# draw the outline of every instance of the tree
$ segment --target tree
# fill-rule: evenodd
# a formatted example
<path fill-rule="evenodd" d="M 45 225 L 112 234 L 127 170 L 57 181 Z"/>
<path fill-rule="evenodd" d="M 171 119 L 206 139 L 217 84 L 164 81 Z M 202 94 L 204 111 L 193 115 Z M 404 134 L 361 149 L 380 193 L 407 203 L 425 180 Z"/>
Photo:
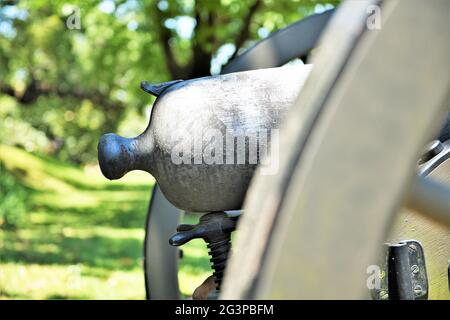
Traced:
<path fill-rule="evenodd" d="M 160 82 L 172 79 L 185 79 L 209 75 L 211 71 L 218 72 L 221 64 L 234 57 L 245 47 L 266 36 L 271 32 L 309 15 L 323 3 L 337 4 L 337 0 L 322 1 L 306 0 L 302 1 L 250 0 L 164 0 L 156 1 L 132 0 L 74 1 L 68 4 L 63 0 L 0 0 L 0 106 L 11 106 L 0 111 L 0 116 L 27 122 L 34 129 L 45 134 L 49 141 L 61 141 L 57 148 L 52 149 L 59 157 L 77 162 L 95 161 L 95 149 L 99 134 L 108 131 L 125 130 L 128 135 L 142 131 L 142 127 L 128 130 L 121 128 L 122 121 L 130 121 L 131 115 L 142 114 L 153 100 L 139 89 L 140 80 Z M 68 19 L 75 19 L 79 13 L 79 28 L 68 28 Z"/>

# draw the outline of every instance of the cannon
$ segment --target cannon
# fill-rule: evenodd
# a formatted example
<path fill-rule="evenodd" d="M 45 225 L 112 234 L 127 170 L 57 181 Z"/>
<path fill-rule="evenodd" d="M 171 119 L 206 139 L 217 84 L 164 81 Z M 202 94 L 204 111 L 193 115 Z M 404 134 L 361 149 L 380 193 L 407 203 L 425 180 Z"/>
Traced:
<path fill-rule="evenodd" d="M 240 209 L 251 178 L 256 167 L 268 151 L 273 131 L 279 128 L 282 118 L 297 96 L 311 69 L 309 64 L 240 72 L 183 81 L 176 81 L 155 85 L 143 82 L 142 87 L 145 91 L 158 96 L 152 109 L 148 127 L 142 134 L 132 139 L 124 138 L 114 134 L 106 134 L 100 140 L 98 147 L 98 156 L 101 170 L 108 179 L 118 179 L 131 170 L 139 169 L 151 173 L 156 179 L 167 199 L 177 207 L 184 210 L 194 212 L 204 212 Z"/>

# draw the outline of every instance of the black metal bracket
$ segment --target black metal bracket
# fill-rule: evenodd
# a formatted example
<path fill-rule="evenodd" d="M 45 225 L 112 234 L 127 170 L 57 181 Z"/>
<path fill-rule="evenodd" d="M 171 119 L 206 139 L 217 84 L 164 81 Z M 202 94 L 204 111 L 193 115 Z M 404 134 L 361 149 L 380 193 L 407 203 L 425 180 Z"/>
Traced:
<path fill-rule="evenodd" d="M 379 300 L 424 300 L 428 298 L 428 280 L 427 276 L 424 252 L 422 245 L 417 240 L 405 240 L 395 244 L 385 244 L 386 253 L 384 267 L 381 273 L 380 288 L 372 290 L 372 298 Z"/>

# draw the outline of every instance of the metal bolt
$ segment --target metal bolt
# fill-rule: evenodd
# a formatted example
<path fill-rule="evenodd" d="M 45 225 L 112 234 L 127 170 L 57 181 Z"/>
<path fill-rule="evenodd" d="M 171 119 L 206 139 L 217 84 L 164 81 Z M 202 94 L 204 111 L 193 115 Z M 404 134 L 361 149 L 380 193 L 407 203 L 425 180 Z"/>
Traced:
<path fill-rule="evenodd" d="M 413 244 L 410 244 L 409 247 L 409 252 L 414 253 L 417 251 L 417 247 Z"/>
<path fill-rule="evenodd" d="M 441 152 L 444 148 L 443 144 L 438 140 L 434 140 L 428 144 L 423 151 L 423 153 L 419 161 L 419 165 L 426 162 L 430 160 L 435 156 Z"/>
<path fill-rule="evenodd" d="M 414 292 L 416 296 L 417 294 L 417 296 L 422 294 L 422 290 L 423 291 L 421 286 L 420 285 L 416 285 L 414 288 Z"/>
<path fill-rule="evenodd" d="M 418 265 L 412 265 L 411 268 L 412 273 L 415 274 L 419 273 L 420 269 Z"/>

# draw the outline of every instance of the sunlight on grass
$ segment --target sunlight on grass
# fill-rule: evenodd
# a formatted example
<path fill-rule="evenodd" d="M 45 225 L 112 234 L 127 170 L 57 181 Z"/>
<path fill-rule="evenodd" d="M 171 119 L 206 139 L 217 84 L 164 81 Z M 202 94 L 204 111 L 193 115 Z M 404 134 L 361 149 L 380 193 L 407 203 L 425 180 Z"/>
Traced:
<path fill-rule="evenodd" d="M 0 292 L 0 299 L 105 299 L 141 299 L 145 297 L 143 282 L 143 275 L 138 272 L 129 272 L 119 271 L 104 273 L 102 269 L 85 267 L 83 264 L 67 265 L 44 265 L 11 263 L 1 264 L 0 283 L 1 283 Z"/>
<path fill-rule="evenodd" d="M 116 181 L 110 181 L 103 177 L 98 166 L 92 166 L 84 168 L 78 168 L 58 161 L 47 156 L 42 156 L 31 154 L 21 149 L 4 145 L 0 145 L 0 159 L 5 165 L 8 170 L 14 171 L 23 177 L 24 183 L 38 190 L 52 191 L 60 193 L 72 191 L 75 189 L 86 189 L 90 190 L 119 187 L 143 187 L 154 184 L 154 178 L 142 171 L 134 171 L 127 174 L 121 179 Z"/>
<path fill-rule="evenodd" d="M 44 156 L 34 155 L 17 148 L 0 145 L 0 160 L 6 169 L 20 178 L 21 183 L 31 188 L 31 209 L 27 214 L 26 225 L 16 230 L 0 229 L 0 299 L 145 299 L 145 291 L 143 267 L 143 246 L 147 208 L 154 180 L 148 173 L 136 171 L 126 175 L 123 179 L 116 181 L 109 181 L 102 176 L 98 166 L 82 168 L 66 165 Z M 183 246 L 184 257 L 180 261 L 180 287 L 183 294 L 188 297 L 193 291 L 210 273 L 206 247 L 200 239 Z M 187 217 L 187 223 L 196 223 L 197 217 Z"/>
<path fill-rule="evenodd" d="M 41 204 L 58 206 L 59 208 L 82 207 L 95 207 L 99 205 L 103 202 L 115 202 L 140 201 L 144 198 L 149 196 L 148 190 L 144 190 L 140 191 L 123 191 L 119 192 L 115 191 L 72 191 L 62 197 L 60 193 L 41 193 L 34 195 L 33 200 Z"/>

